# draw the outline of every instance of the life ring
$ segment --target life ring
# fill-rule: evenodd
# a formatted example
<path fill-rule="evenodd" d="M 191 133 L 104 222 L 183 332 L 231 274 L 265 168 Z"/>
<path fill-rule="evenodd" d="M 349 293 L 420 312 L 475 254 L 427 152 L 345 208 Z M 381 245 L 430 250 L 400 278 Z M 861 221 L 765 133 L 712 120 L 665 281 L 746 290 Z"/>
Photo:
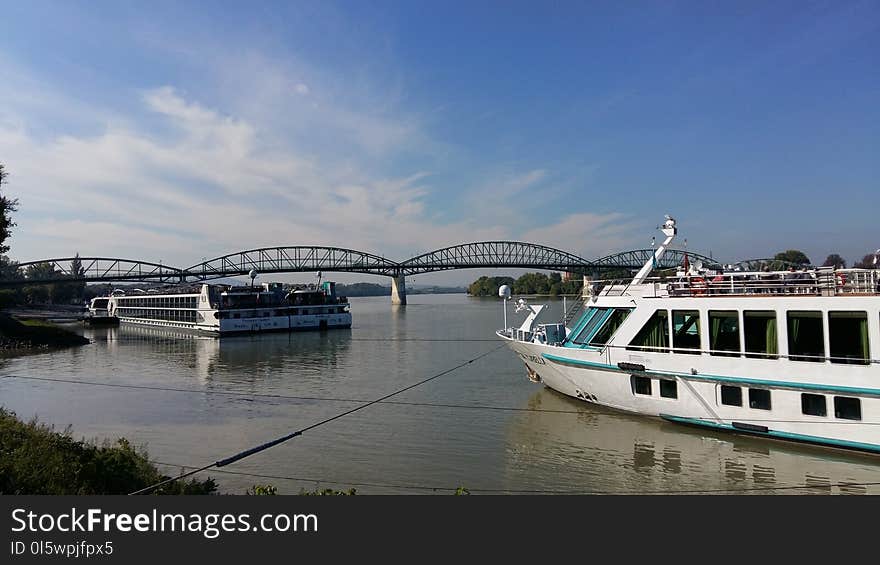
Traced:
<path fill-rule="evenodd" d="M 695 277 L 690 279 L 690 283 L 692 294 L 697 295 L 705 295 L 708 287 L 708 285 L 705 279 L 701 277 Z"/>
<path fill-rule="evenodd" d="M 841 287 L 845 286 L 846 282 L 847 282 L 845 273 L 836 273 L 836 283 L 837 287 Z"/>

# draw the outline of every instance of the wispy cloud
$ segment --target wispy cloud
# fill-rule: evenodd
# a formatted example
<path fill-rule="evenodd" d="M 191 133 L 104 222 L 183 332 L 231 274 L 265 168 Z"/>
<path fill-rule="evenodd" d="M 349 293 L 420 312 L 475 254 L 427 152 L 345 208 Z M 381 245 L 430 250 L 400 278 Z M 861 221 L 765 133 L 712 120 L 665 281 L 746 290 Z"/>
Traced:
<path fill-rule="evenodd" d="M 14 120 L 0 120 L 0 155 L 12 175 L 9 191 L 22 202 L 12 242 L 12 257 L 25 260 L 80 254 L 127 257 L 187 266 L 203 259 L 244 249 L 276 245 L 334 245 L 373 252 L 400 259 L 445 246 L 471 241 L 502 239 L 529 240 L 576 250 L 587 237 L 598 245 L 616 241 L 620 234 L 598 215 L 572 215 L 556 226 L 530 230 L 514 197 L 522 197 L 550 183 L 549 169 L 536 167 L 498 176 L 499 182 L 487 182 L 484 190 L 450 193 L 435 181 L 437 171 L 391 165 L 400 155 L 417 153 L 425 164 L 439 144 L 422 129 L 418 116 L 396 109 L 393 91 L 383 105 L 369 88 L 356 88 L 346 95 L 326 74 L 301 65 L 294 70 L 255 55 L 239 71 L 238 83 L 249 87 L 222 97 L 224 106 L 210 104 L 169 84 L 143 90 L 130 101 L 139 109 L 122 119 L 100 107 L 74 103 L 86 128 L 37 133 L 46 114 L 27 108 Z M 452 208 L 462 207 L 464 212 L 451 220 L 426 206 L 429 198 Z M 65 97 L 56 91 L 53 103 L 65 105 Z M 40 83 L 23 79 L 22 85 Z M 19 100 L 12 108 L 24 108 Z"/>
<path fill-rule="evenodd" d="M 574 252 L 587 259 L 592 259 L 609 254 L 609 252 L 622 250 L 631 245 L 638 234 L 635 223 L 620 212 L 603 215 L 594 213 L 573 213 L 554 224 L 531 229 L 522 235 L 526 240 L 540 242 L 547 245 Z"/>

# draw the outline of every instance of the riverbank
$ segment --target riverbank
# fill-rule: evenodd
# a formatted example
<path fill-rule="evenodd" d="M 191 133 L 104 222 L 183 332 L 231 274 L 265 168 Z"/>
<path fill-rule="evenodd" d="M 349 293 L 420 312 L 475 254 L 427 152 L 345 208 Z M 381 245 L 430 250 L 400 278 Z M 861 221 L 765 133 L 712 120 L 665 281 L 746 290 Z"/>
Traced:
<path fill-rule="evenodd" d="M 168 478 L 151 462 L 145 450 L 136 448 L 126 439 L 120 438 L 113 444 L 106 442 L 100 446 L 85 440 L 74 440 L 69 429 L 58 433 L 50 426 L 33 421 L 25 423 L 12 412 L 0 407 L 0 443 L 3 455 L 0 459 L 0 494 L 56 495 L 125 494 L 156 484 Z M 162 487 L 155 494 L 210 494 L 216 492 L 217 486 L 213 478 L 202 480 L 193 479 L 178 481 Z"/>
<path fill-rule="evenodd" d="M 59 326 L 48 319 L 60 319 L 56 317 L 32 317 L 27 314 L 22 313 L 15 315 L 9 312 L 1 312 L 0 317 L 0 351 L 9 352 L 45 350 L 83 345 L 90 343 L 88 339 L 74 332 Z"/>

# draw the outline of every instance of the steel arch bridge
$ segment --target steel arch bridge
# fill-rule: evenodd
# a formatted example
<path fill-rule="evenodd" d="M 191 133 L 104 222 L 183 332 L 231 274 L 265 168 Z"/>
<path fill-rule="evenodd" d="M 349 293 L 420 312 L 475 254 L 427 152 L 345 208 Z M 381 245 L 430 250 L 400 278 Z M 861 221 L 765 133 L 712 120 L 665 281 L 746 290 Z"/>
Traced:
<path fill-rule="evenodd" d="M 541 245 L 514 241 L 486 241 L 457 245 L 429 252 L 412 258 L 401 263 L 400 274 L 409 275 L 448 270 L 489 267 L 530 268 L 570 271 L 584 271 L 592 262 L 567 252 Z"/>
<path fill-rule="evenodd" d="M 630 269 L 639 269 L 650 260 L 654 250 L 649 248 L 622 252 L 600 258 L 592 262 L 591 266 L 594 270 L 619 269 L 625 268 Z M 656 269 L 661 270 L 670 269 L 684 264 L 686 258 L 691 265 L 700 262 L 706 267 L 712 268 L 721 266 L 717 260 L 707 256 L 680 249 L 667 249 L 657 262 Z"/>
<path fill-rule="evenodd" d="M 379 256 L 364 252 L 342 248 L 313 246 L 262 248 L 234 253 L 200 263 L 183 270 L 187 278 L 201 280 L 231 276 L 247 275 L 252 269 L 263 273 L 334 271 L 364 273 L 391 276 L 395 276 L 401 267 L 399 263 Z"/>
<path fill-rule="evenodd" d="M 396 277 L 457 269 L 484 268 L 527 268 L 597 274 L 611 270 L 639 269 L 650 259 L 653 249 L 632 250 L 605 256 L 595 260 L 588 260 L 568 252 L 537 244 L 513 241 L 488 241 L 462 244 L 433 251 L 399 262 L 366 252 L 342 248 L 318 246 L 284 246 L 254 249 L 225 255 L 184 268 L 180 268 L 147 261 L 101 257 L 79 257 L 83 270 L 73 274 L 71 264 L 75 257 L 30 261 L 18 264 L 17 276 L 0 278 L 0 287 L 8 287 L 55 283 L 74 280 L 80 282 L 134 282 L 183 283 L 246 275 L 253 269 L 262 274 L 324 271 L 331 272 L 351 272 Z M 658 263 L 657 269 L 671 268 L 683 263 L 686 252 L 690 262 L 702 261 L 705 266 L 717 265 L 716 261 L 706 256 L 680 250 L 667 250 Z M 26 276 L 26 267 L 46 263 L 52 267 L 44 271 L 50 275 Z"/>
<path fill-rule="evenodd" d="M 55 283 L 66 280 L 75 280 L 79 282 L 98 282 L 147 281 L 165 283 L 183 282 L 186 278 L 182 269 L 152 262 L 128 259 L 100 257 L 79 257 L 82 267 L 78 277 L 72 270 L 72 262 L 78 258 L 68 257 L 18 263 L 17 267 L 21 278 L 12 278 L 0 279 L 0 286 L 17 286 L 47 283 Z M 44 264 L 51 266 L 53 275 L 49 277 L 25 278 L 27 267 Z"/>

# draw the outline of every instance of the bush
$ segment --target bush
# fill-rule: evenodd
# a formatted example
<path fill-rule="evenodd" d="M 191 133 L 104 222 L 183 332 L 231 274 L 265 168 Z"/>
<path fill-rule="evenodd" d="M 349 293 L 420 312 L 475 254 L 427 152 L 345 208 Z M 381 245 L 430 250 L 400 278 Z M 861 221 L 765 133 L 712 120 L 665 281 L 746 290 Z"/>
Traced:
<path fill-rule="evenodd" d="M 77 441 L 72 438 L 70 428 L 59 434 L 53 427 L 33 421 L 25 424 L 12 412 L 0 407 L 0 494 L 43 494 L 60 495 L 127 494 L 167 479 L 149 460 L 146 451 L 132 446 L 128 440 L 121 438 L 114 444 L 107 442 L 100 446 L 84 440 Z M 195 479 L 176 481 L 155 490 L 155 494 L 212 494 L 218 489 L 215 481 L 210 478 L 202 481 Z"/>
<path fill-rule="evenodd" d="M 305 489 L 301 489 L 299 494 L 302 495 L 333 496 L 340 495 L 356 495 L 356 488 L 351 488 L 346 491 L 335 490 L 330 488 L 320 489 L 316 488 L 315 490 L 311 491 L 306 491 Z"/>

